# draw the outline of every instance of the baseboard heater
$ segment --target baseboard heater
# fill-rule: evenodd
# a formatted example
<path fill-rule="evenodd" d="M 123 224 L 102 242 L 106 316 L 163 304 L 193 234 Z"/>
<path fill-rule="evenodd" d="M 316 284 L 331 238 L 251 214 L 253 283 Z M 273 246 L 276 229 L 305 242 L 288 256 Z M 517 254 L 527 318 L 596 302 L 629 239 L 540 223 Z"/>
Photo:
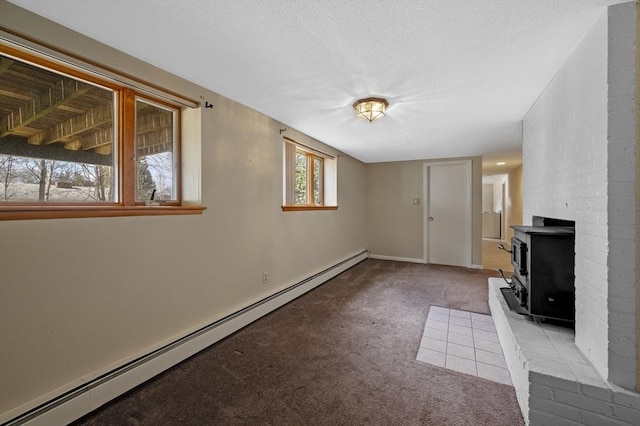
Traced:
<path fill-rule="evenodd" d="M 1 426 L 36 425 L 66 424 L 78 419 L 120 395 L 168 369 L 267 314 L 300 296 L 364 260 L 368 257 L 368 251 L 365 250 L 305 279 L 201 328 L 189 334 L 100 376 L 5 422 Z M 90 391 L 108 383 L 112 388 L 107 392 L 101 392 L 98 401 L 91 397 Z M 135 374 L 138 367 L 156 364 L 139 374 Z M 113 386 L 113 382 L 121 378 L 123 383 Z"/>

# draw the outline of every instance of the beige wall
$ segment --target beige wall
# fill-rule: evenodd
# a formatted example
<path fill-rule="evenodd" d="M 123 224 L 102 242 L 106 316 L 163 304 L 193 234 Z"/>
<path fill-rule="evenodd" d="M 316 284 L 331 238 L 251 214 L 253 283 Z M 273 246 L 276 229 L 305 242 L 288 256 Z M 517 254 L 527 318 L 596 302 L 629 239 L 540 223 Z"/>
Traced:
<path fill-rule="evenodd" d="M 369 249 L 371 254 L 420 261 L 424 260 L 423 213 L 424 202 L 423 198 L 423 166 L 425 162 L 460 160 L 458 159 L 439 159 L 366 164 L 367 189 L 368 233 Z M 472 264 L 482 266 L 482 182 L 481 157 L 472 157 L 472 190 Z M 420 198 L 420 205 L 413 205 L 413 198 Z"/>
<path fill-rule="evenodd" d="M 422 183 L 423 177 L 422 162 L 412 161 L 408 162 L 374 163 L 366 165 L 367 183 L 368 246 L 371 254 L 419 260 L 423 259 L 423 187 Z M 413 198 L 420 198 L 420 205 L 413 205 Z"/>
<path fill-rule="evenodd" d="M 185 141 L 185 172 L 189 178 L 189 199 L 196 202 L 199 194 L 207 209 L 202 216 L 174 216 L 12 221 L 0 223 L 0 413 L 6 413 L 21 405 L 26 407 L 94 377 L 186 333 L 222 317 L 367 248 L 366 241 L 365 164 L 344 155 L 338 157 L 338 211 L 282 212 L 282 140 L 279 131 L 284 125 L 221 96 L 85 38 L 6 3 L 0 1 L 0 25 L 24 33 L 157 84 L 194 99 L 202 99 L 214 104 L 214 109 L 202 109 L 201 126 L 202 144 L 194 137 Z M 318 146 L 330 152 L 336 151 L 290 129 L 286 134 L 303 143 Z M 269 270 L 269 285 L 262 284 L 262 271 Z"/>
<path fill-rule="evenodd" d="M 514 233 L 510 226 L 515 225 L 523 225 L 522 198 L 522 166 L 521 166 L 507 174 L 507 184 L 506 217 L 506 236 L 504 240 L 509 241 L 513 237 Z"/>

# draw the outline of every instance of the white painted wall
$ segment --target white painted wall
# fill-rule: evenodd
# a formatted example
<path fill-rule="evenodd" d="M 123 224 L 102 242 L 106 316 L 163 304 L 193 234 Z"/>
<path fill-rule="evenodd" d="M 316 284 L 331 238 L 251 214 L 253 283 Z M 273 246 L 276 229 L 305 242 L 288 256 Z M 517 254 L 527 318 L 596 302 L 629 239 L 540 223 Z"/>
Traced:
<path fill-rule="evenodd" d="M 484 184 L 483 182 L 482 189 L 482 213 L 489 212 L 493 212 L 493 184 Z"/>
<path fill-rule="evenodd" d="M 609 8 L 608 21 L 608 123 L 608 156 L 607 161 L 608 201 L 608 236 L 609 248 L 607 261 L 609 286 L 608 302 L 609 338 L 609 379 L 628 388 L 636 384 L 637 352 L 636 347 L 637 343 L 636 324 L 632 318 L 638 314 L 635 295 L 640 289 L 635 279 L 637 242 L 634 238 L 636 217 L 634 183 L 640 182 L 639 165 L 635 163 L 635 136 L 637 100 L 635 96 L 636 73 L 635 64 L 637 5 L 633 2 Z"/>
<path fill-rule="evenodd" d="M 546 216 L 576 221 L 576 344 L 604 377 L 617 384 L 630 388 L 635 386 L 636 351 L 635 320 L 636 308 L 634 298 L 636 287 L 634 280 L 635 255 L 634 164 L 633 146 L 634 142 L 634 86 L 635 6 L 633 2 L 610 7 L 600 18 L 541 95 L 524 118 L 523 169 L 523 200 L 524 222 L 530 224 L 532 215 Z"/>
<path fill-rule="evenodd" d="M 279 130 L 285 125 L 232 101 L 24 11 L 2 1 L 0 26 L 24 33 L 184 95 L 213 103 L 214 109 L 202 109 L 201 125 L 185 143 L 188 200 L 201 201 L 208 209 L 200 216 L 175 216 L 6 221 L 0 223 L 0 416 L 30 407 L 218 319 L 367 248 L 366 240 L 365 165 L 343 154 L 338 159 L 338 211 L 281 212 L 283 142 Z M 300 142 L 337 154 L 335 150 L 291 129 L 286 134 Z M 269 284 L 262 284 L 262 271 L 269 270 Z"/>
<path fill-rule="evenodd" d="M 493 187 L 493 212 L 499 212 L 504 214 L 503 202 L 502 189 L 502 184 L 506 182 L 506 175 L 498 181 L 494 182 Z"/>

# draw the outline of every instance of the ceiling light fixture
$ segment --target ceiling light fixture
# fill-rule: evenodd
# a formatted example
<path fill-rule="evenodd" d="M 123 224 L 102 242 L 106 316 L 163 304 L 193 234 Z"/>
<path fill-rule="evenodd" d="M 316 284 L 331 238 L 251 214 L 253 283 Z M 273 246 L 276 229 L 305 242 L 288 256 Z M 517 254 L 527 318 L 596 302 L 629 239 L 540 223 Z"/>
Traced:
<path fill-rule="evenodd" d="M 503 162 L 497 162 L 496 165 L 504 165 L 507 163 Z"/>
<path fill-rule="evenodd" d="M 377 119 L 383 117 L 389 104 L 385 99 L 379 98 L 375 98 L 371 97 L 371 98 L 360 99 L 353 104 L 353 106 L 356 111 L 356 115 L 358 118 L 372 122 Z"/>

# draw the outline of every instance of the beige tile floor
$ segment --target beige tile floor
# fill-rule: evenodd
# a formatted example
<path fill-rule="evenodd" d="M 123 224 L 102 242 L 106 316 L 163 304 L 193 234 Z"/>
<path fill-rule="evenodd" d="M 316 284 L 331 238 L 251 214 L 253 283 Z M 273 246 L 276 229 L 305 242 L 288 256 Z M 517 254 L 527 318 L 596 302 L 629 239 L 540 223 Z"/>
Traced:
<path fill-rule="evenodd" d="M 487 315 L 434 306 L 430 306 L 419 350 L 416 360 L 505 384 L 512 385 L 511 379 L 495 328 L 492 317 Z"/>

